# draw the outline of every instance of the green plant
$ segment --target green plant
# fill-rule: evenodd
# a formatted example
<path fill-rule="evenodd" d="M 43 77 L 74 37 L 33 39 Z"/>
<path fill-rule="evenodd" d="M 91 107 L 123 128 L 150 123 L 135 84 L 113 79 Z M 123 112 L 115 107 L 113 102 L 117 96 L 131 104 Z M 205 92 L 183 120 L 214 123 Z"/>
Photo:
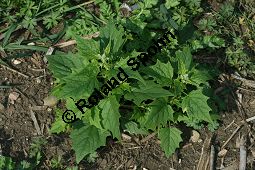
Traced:
<path fill-rule="evenodd" d="M 178 49 L 171 49 L 173 42 L 168 42 L 166 47 L 162 47 L 162 51 L 152 57 L 148 66 L 143 66 L 137 71 L 133 71 L 131 67 L 127 65 L 127 61 L 141 53 L 138 50 L 141 45 L 136 49 L 125 48 L 131 43 L 142 40 L 134 39 L 137 35 L 132 33 L 132 27 L 119 26 L 109 21 L 107 25 L 100 29 L 100 37 L 96 39 L 84 40 L 76 36 L 77 46 L 77 53 L 72 53 L 48 57 L 49 67 L 56 79 L 56 86 L 53 90 L 53 95 L 66 100 L 66 106 L 68 110 L 73 110 L 81 121 L 75 123 L 70 126 L 72 129 L 70 136 L 73 142 L 73 148 L 76 153 L 76 159 L 78 163 L 86 156 L 92 153 L 98 148 L 106 144 L 106 137 L 111 136 L 119 140 L 121 131 L 126 130 L 134 133 L 145 134 L 151 131 L 156 131 L 161 142 L 161 146 L 167 156 L 171 155 L 179 145 L 182 140 L 180 129 L 175 127 L 179 122 L 183 122 L 192 127 L 197 128 L 205 122 L 213 128 L 217 128 L 216 117 L 210 115 L 213 111 L 208 102 L 209 85 L 208 82 L 212 77 L 209 71 L 193 62 L 191 50 L 186 44 L 181 45 Z M 73 100 L 85 99 L 87 101 L 94 89 L 105 89 L 105 98 L 100 101 L 99 104 L 91 108 L 83 108 L 84 114 L 78 109 Z M 121 82 L 116 88 L 108 90 L 101 87 L 106 82 L 117 75 L 120 66 L 129 77 L 127 81 Z M 65 131 L 66 126 L 59 116 L 52 128 L 56 132 Z M 152 43 L 152 39 L 159 37 L 155 34 L 147 34 L 143 39 L 149 42 L 147 47 Z M 127 104 L 131 110 L 122 111 Z M 213 48 L 216 46 L 208 44 Z M 133 37 L 128 39 L 124 37 Z"/>
<path fill-rule="evenodd" d="M 30 148 L 29 157 L 31 158 L 35 158 L 35 162 L 37 166 L 39 164 L 42 157 L 41 153 L 42 147 L 48 142 L 45 139 L 41 138 L 36 138 L 32 143 Z"/>
<path fill-rule="evenodd" d="M 4 35 L 1 51 L 5 52 L 17 49 L 25 49 L 47 51 L 48 48 L 24 45 L 21 40 L 11 43 L 11 36 L 13 32 L 21 27 L 29 29 L 37 37 L 36 24 L 42 21 L 43 26 L 47 29 L 53 28 L 61 22 L 66 23 L 62 33 L 54 36 L 56 39 L 65 34 L 65 39 L 72 38 L 76 39 L 77 45 L 76 51 L 48 57 L 49 67 L 56 79 L 52 94 L 66 102 L 66 108 L 75 112 L 80 121 L 70 124 L 64 123 L 62 119 L 63 110 L 56 109 L 56 121 L 52 124 L 51 133 L 70 132 L 76 154 L 76 161 L 79 162 L 85 157 L 92 163 L 97 156 L 95 150 L 106 144 L 106 138 L 110 136 L 120 140 L 122 130 L 134 134 L 147 135 L 153 131 L 157 132 L 157 136 L 161 141 L 161 146 L 167 156 L 171 155 L 179 145 L 182 140 L 182 131 L 178 127 L 179 123 L 183 123 L 190 127 L 197 129 L 206 125 L 211 131 L 218 127 L 216 111 L 210 88 L 209 82 L 215 75 L 213 69 L 207 65 L 202 65 L 193 61 L 193 54 L 205 50 L 210 52 L 228 45 L 222 37 L 228 30 L 224 30 L 224 22 L 233 21 L 234 8 L 227 3 L 221 9 L 219 14 L 206 16 L 197 23 L 199 30 L 195 30 L 192 20 L 204 10 L 200 6 L 201 0 L 172 0 L 162 3 L 157 0 L 131 1 L 128 5 L 137 5 L 137 8 L 125 15 L 120 12 L 121 3 L 117 0 L 96 0 L 92 3 L 90 8 L 84 7 L 85 3 L 76 5 L 66 0 L 53 1 L 49 0 L 41 2 L 35 1 L 16 1 L 4 0 L 1 6 L 7 9 L 2 15 L 4 19 L 2 23 L 18 22 L 11 25 L 3 31 Z M 139 61 L 136 57 L 142 54 L 149 48 L 153 41 L 159 39 L 165 31 L 170 31 L 176 38 L 168 37 L 169 41 L 159 44 L 162 49 L 155 56 L 151 56 L 148 62 Z M 239 61 L 243 59 L 244 41 L 235 37 L 233 47 L 228 46 L 229 63 L 240 64 L 245 67 L 253 62 L 244 63 Z M 81 99 L 89 100 L 95 88 L 102 89 L 105 93 L 104 98 L 96 105 L 91 108 L 83 108 L 84 114 L 77 108 L 76 103 Z M 34 165 L 25 161 L 20 164 L 25 167 L 35 167 L 39 165 L 42 158 L 40 146 L 44 144 L 43 140 L 32 144 L 30 158 L 34 160 Z M 116 82 L 113 78 L 119 73 L 119 67 L 128 75 L 128 79 L 119 83 L 116 88 L 110 88 L 103 86 L 111 81 Z M 79 36 L 100 31 L 100 37 L 87 41 Z M 51 160 L 52 168 L 61 168 L 61 157 Z M 127 64 L 134 57 L 133 63 L 139 64 L 139 68 L 136 72 Z M 239 49 L 238 56 L 233 50 Z M 247 33 L 246 35 L 250 40 L 252 36 Z M 71 14 L 72 18 L 64 22 Z"/>
<path fill-rule="evenodd" d="M 51 159 L 51 162 L 50 167 L 54 169 L 62 169 L 62 165 L 61 162 L 62 158 L 59 154 L 56 160 L 55 158 Z"/>
<path fill-rule="evenodd" d="M 3 156 L 0 156 L 0 169 L 10 169 L 10 170 L 14 169 L 14 163 L 11 158 Z"/>
<path fill-rule="evenodd" d="M 224 2 L 218 11 L 208 11 L 210 12 L 208 16 L 204 16 L 199 22 L 198 26 L 200 30 L 207 34 L 211 34 L 210 36 L 221 38 L 219 39 L 224 38 L 225 43 L 220 43 L 218 47 L 226 47 L 225 54 L 222 59 L 225 63 L 233 68 L 233 70 L 239 72 L 240 75 L 254 79 L 255 77 L 255 61 L 253 56 L 255 55 L 254 43 L 253 39 L 255 38 L 254 25 L 254 18 L 252 14 L 252 7 L 255 5 L 251 3 L 247 2 Z M 194 44 L 200 48 L 204 46 L 198 41 Z M 210 38 L 207 42 L 211 43 L 212 41 Z M 243 6 L 243 8 L 237 8 L 237 6 Z"/>
<path fill-rule="evenodd" d="M 17 163 L 13 161 L 11 157 L 1 156 L 0 157 L 0 169 L 6 170 L 4 169 L 11 170 L 31 170 L 37 168 L 39 164 L 41 161 L 42 156 L 41 155 L 42 146 L 46 144 L 46 140 L 42 138 L 36 138 L 32 143 L 30 148 L 29 155 L 30 160 L 29 161 L 25 160 L 20 161 L 22 162 Z"/>

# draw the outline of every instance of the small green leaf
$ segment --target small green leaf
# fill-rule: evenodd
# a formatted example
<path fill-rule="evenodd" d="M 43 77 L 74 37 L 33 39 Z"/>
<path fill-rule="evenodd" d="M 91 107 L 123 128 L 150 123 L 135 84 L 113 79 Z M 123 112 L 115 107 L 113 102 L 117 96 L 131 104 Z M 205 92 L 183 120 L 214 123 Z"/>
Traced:
<path fill-rule="evenodd" d="M 163 128 L 159 130 L 159 135 L 158 135 L 161 142 L 160 146 L 164 151 L 167 157 L 168 157 L 175 152 L 175 151 L 179 146 L 179 144 L 182 140 L 181 136 L 182 132 L 176 128 Z"/>
<path fill-rule="evenodd" d="M 145 9 L 146 8 L 151 8 L 158 3 L 158 0 L 144 0 Z"/>
<path fill-rule="evenodd" d="M 68 126 L 69 125 L 65 123 L 62 119 L 62 117 L 63 111 L 59 109 L 57 109 L 56 112 L 56 119 L 54 123 L 53 123 L 51 128 L 50 131 L 52 133 L 57 133 L 57 134 L 61 132 L 64 132 Z"/>
<path fill-rule="evenodd" d="M 186 95 L 183 99 L 182 104 L 182 108 L 183 112 L 187 112 L 187 114 L 193 114 L 194 117 L 199 120 L 203 120 L 207 122 L 212 122 L 212 121 L 211 117 L 209 113 L 211 110 L 212 109 L 208 106 L 207 101 L 210 98 L 203 94 L 201 89 L 190 92 L 187 96 Z"/>
<path fill-rule="evenodd" d="M 57 120 L 53 123 L 51 128 L 50 131 L 52 133 L 57 133 L 57 134 L 61 132 L 64 132 L 66 128 L 66 124 L 67 125 L 62 119 L 59 119 Z"/>
<path fill-rule="evenodd" d="M 148 118 L 146 122 L 145 126 L 150 129 L 155 130 L 157 126 L 163 125 L 164 126 L 169 120 L 173 120 L 173 114 L 174 112 L 171 106 L 167 104 L 167 101 L 165 99 L 161 98 L 162 99 L 158 99 L 151 104 L 152 106 L 151 110 L 149 112 Z"/>
<path fill-rule="evenodd" d="M 138 134 L 147 135 L 148 133 L 148 131 L 144 130 L 146 129 L 140 128 L 139 129 L 138 124 L 132 121 L 129 122 L 125 124 L 125 129 L 126 127 L 125 131 L 129 132 L 131 134 Z"/>
<path fill-rule="evenodd" d="M 166 0 L 166 1 L 165 5 L 167 9 L 171 9 L 169 8 L 174 7 L 180 4 L 180 0 Z"/>
<path fill-rule="evenodd" d="M 99 129 L 98 129 L 94 126 L 88 125 L 86 126 L 82 126 L 81 128 L 73 130 L 70 136 L 72 140 L 73 146 L 71 147 L 75 150 L 76 156 L 76 162 L 78 163 L 87 155 L 91 153 L 94 153 L 95 150 L 100 147 L 105 145 L 106 141 L 106 137 L 110 135 L 109 134 L 107 131 L 103 131 Z"/>

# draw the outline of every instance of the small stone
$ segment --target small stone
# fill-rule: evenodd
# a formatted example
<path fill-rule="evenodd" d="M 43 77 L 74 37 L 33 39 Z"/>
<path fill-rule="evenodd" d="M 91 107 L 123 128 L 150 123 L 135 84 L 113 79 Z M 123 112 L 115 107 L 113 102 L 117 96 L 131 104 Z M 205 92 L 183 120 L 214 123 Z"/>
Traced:
<path fill-rule="evenodd" d="M 14 63 L 12 64 L 17 65 L 21 63 L 21 61 L 16 59 L 11 61 Z"/>
<path fill-rule="evenodd" d="M 37 78 L 36 81 L 37 84 L 40 84 L 41 83 L 41 79 Z"/>
<path fill-rule="evenodd" d="M 252 156 L 255 158 L 255 149 L 251 149 Z"/>
<path fill-rule="evenodd" d="M 49 96 L 43 99 L 44 103 L 45 106 L 49 106 L 52 107 L 56 105 L 58 101 L 58 99 L 54 96 Z"/>
<path fill-rule="evenodd" d="M 203 142 L 203 140 L 201 139 L 199 139 L 198 142 L 199 143 Z"/>
<path fill-rule="evenodd" d="M 3 104 L 0 103 L 0 112 L 5 110 L 5 106 L 4 108 Z"/>
<path fill-rule="evenodd" d="M 11 92 L 9 95 L 9 102 L 12 104 L 14 104 L 14 101 L 18 99 L 19 95 L 19 93 L 15 92 Z"/>
<path fill-rule="evenodd" d="M 33 46 L 36 44 L 33 42 L 29 43 L 26 45 Z"/>
<path fill-rule="evenodd" d="M 219 157 L 224 157 L 226 155 L 227 151 L 226 149 L 222 149 L 218 154 Z"/>
<path fill-rule="evenodd" d="M 193 130 L 192 131 L 192 135 L 190 139 L 193 143 L 198 142 L 199 138 L 200 140 L 200 135 L 197 131 Z"/>

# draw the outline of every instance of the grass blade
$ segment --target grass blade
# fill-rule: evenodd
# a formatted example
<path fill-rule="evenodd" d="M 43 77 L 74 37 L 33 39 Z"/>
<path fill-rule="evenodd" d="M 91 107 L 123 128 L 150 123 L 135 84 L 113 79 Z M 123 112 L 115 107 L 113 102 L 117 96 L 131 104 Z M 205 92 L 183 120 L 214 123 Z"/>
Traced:
<path fill-rule="evenodd" d="M 13 23 L 5 34 L 5 36 L 3 42 L 3 46 L 4 48 L 7 44 L 9 40 L 11 35 L 15 30 L 17 26 L 16 22 L 14 25 Z"/>

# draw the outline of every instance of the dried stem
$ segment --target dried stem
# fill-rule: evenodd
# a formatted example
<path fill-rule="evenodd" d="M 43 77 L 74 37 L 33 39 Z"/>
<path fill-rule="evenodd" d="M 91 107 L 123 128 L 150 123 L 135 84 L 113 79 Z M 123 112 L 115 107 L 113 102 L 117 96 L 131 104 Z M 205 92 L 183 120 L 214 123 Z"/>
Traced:
<path fill-rule="evenodd" d="M 214 162 L 215 164 L 215 148 L 212 144 L 211 146 L 210 159 L 210 170 L 214 170 L 215 169 L 214 166 L 215 168 Z"/>

